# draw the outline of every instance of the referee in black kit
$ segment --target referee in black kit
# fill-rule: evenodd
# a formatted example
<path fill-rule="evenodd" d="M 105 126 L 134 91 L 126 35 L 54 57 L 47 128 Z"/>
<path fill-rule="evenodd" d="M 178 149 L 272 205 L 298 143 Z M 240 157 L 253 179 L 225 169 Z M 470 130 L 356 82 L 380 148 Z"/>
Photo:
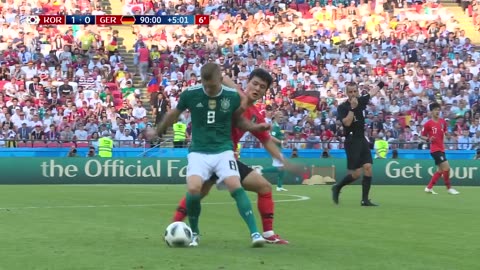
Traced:
<path fill-rule="evenodd" d="M 349 83 L 346 87 L 346 92 L 348 100 L 338 106 L 338 119 L 342 121 L 345 133 L 345 141 L 344 145 L 347 158 L 347 167 L 350 173 L 336 184 L 332 186 L 332 197 L 335 204 L 339 204 L 339 195 L 342 188 L 347 185 L 353 182 L 361 176 L 363 170 L 362 193 L 362 197 L 361 206 L 378 206 L 369 200 L 369 194 L 372 178 L 372 157 L 368 142 L 365 136 L 365 122 L 364 113 L 370 100 L 370 96 L 375 96 L 383 84 L 375 85 L 370 85 L 370 93 L 360 96 L 359 91 L 359 86 L 355 83 Z"/>

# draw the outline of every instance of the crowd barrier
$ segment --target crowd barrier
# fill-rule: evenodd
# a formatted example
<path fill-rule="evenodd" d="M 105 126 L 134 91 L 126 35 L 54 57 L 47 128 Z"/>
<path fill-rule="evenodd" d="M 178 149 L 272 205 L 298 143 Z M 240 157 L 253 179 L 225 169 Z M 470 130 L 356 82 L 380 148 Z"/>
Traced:
<path fill-rule="evenodd" d="M 36 158 L 24 159 L 0 158 L 0 170 L 2 174 L 0 184 L 181 184 L 185 183 L 186 166 L 187 162 L 185 157 L 181 158 L 120 158 L 112 159 L 90 158 Z M 436 169 L 432 160 L 383 159 L 374 161 L 373 182 L 379 185 L 426 185 Z M 285 179 L 285 184 L 301 184 L 305 179 L 309 179 L 323 171 L 331 174 L 337 181 L 346 174 L 346 159 L 327 158 L 323 159 L 317 158 L 298 158 L 291 161 L 305 166 L 307 172 L 300 176 L 291 175 Z M 452 183 L 457 186 L 465 185 L 474 186 L 480 185 L 479 160 L 451 160 L 452 169 L 451 174 Z M 271 159 L 259 158 L 242 158 L 243 162 L 253 167 L 263 168 L 271 166 Z M 276 175 L 270 174 L 264 174 L 267 179 L 274 183 Z"/>
<path fill-rule="evenodd" d="M 186 157 L 188 150 L 185 148 L 145 148 L 140 147 L 136 148 L 114 148 L 112 157 L 119 158 L 153 157 L 156 158 L 177 158 Z M 0 158 L 5 157 L 66 157 L 71 148 L 0 148 Z M 398 149 L 398 159 L 431 159 L 429 150 L 406 150 Z M 476 150 L 450 150 L 446 152 L 448 160 L 472 160 L 476 154 Z M 264 149 L 252 148 L 243 148 L 241 151 L 241 158 L 265 158 L 269 159 L 270 155 Z M 300 158 L 320 158 L 324 150 L 315 149 L 300 149 L 298 152 Z M 332 158 L 342 159 L 346 158 L 345 151 L 341 150 L 330 150 L 329 153 Z M 86 157 L 89 148 L 77 148 L 78 156 L 82 157 Z M 288 157 L 291 155 L 291 149 L 283 149 L 284 155 Z M 387 158 L 390 158 L 392 151 L 389 151 Z M 371 154 L 375 154 L 373 150 Z"/>

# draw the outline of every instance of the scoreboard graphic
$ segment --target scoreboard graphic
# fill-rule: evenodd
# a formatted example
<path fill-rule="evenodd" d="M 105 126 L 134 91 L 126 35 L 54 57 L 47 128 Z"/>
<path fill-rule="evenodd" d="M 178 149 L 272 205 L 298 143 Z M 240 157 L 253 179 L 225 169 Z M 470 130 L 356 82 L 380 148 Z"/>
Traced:
<path fill-rule="evenodd" d="M 50 25 L 208 25 L 210 20 L 209 15 L 177 15 L 155 16 L 139 15 L 141 16 L 104 15 L 82 15 L 78 16 L 48 15 L 33 15 L 27 17 L 25 21 L 27 24 Z"/>

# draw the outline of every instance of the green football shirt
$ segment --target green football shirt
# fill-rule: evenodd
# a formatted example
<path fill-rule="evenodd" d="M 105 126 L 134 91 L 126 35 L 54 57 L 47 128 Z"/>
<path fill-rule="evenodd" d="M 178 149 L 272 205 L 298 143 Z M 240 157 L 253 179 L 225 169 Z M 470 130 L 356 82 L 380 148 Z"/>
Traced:
<path fill-rule="evenodd" d="M 271 136 L 272 136 L 281 141 L 284 139 L 284 135 L 282 130 L 280 126 L 278 124 L 274 122 L 272 126 L 271 132 Z M 281 148 L 282 148 L 282 146 L 281 144 L 277 144 L 278 147 Z"/>
<path fill-rule="evenodd" d="M 232 124 L 232 118 L 233 114 L 240 106 L 240 97 L 235 89 L 223 86 L 221 92 L 215 97 L 211 97 L 206 94 L 202 85 L 196 85 L 185 90 L 180 96 L 177 106 L 178 110 L 183 111 L 187 109 L 191 112 L 192 130 L 192 141 L 189 150 L 191 152 L 214 154 L 234 149 L 231 136 Z"/>

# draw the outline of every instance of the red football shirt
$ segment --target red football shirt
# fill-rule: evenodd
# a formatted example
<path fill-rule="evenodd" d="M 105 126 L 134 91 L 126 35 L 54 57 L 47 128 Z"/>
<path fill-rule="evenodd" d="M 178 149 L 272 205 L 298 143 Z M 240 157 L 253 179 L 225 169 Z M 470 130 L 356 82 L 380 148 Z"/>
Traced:
<path fill-rule="evenodd" d="M 447 131 L 447 124 L 445 120 L 444 119 L 440 119 L 436 121 L 432 120 L 427 121 L 424 126 L 422 130 L 422 136 L 426 136 L 430 138 L 431 138 L 431 142 L 430 151 L 431 153 L 438 152 L 445 152 L 444 137 L 444 135 Z"/>
<path fill-rule="evenodd" d="M 263 116 L 259 111 L 255 105 L 246 108 L 242 115 L 249 121 L 256 123 L 265 123 L 265 120 Z M 237 146 L 240 140 L 246 132 L 238 128 L 234 127 L 232 129 L 232 139 L 234 147 L 234 151 L 238 150 L 237 149 Z M 268 131 L 263 131 L 261 132 L 251 132 L 251 134 L 255 136 L 259 141 L 263 143 L 270 139 L 270 135 Z"/>

